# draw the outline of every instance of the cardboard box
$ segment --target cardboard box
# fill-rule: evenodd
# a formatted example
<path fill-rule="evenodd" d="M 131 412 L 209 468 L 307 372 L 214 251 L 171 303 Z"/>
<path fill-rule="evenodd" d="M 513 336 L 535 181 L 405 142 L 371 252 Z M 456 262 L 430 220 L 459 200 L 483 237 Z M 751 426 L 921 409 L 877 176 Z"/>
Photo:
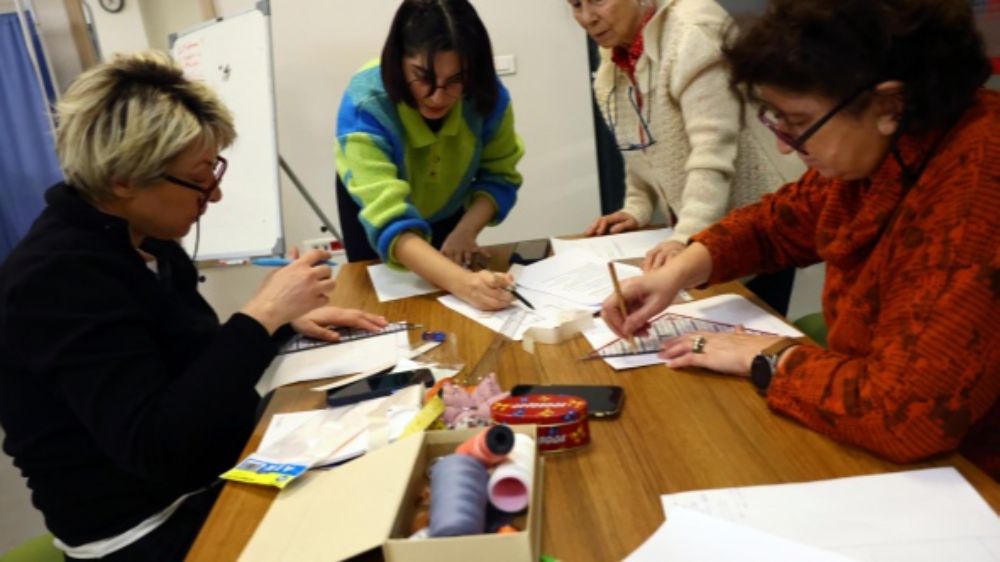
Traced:
<path fill-rule="evenodd" d="M 478 431 L 474 430 L 428 432 L 403 439 L 330 471 L 311 472 L 279 494 L 239 558 L 244 562 L 302 562 L 340 560 L 380 547 L 387 561 L 425 562 L 455 560 L 485 562 L 538 561 L 540 552 L 542 479 L 543 463 L 540 454 L 536 455 L 535 474 L 528 512 L 516 521 L 522 532 L 509 534 L 488 534 L 416 540 L 407 539 L 416 499 L 426 481 L 426 470 L 431 459 L 454 452 L 455 447 Z M 535 425 L 510 426 L 513 431 L 535 437 Z"/>

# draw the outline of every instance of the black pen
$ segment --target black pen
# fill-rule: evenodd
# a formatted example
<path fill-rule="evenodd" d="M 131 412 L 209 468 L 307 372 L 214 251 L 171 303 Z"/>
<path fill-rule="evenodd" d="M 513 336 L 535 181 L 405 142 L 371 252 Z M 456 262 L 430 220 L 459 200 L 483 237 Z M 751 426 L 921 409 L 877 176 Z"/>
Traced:
<path fill-rule="evenodd" d="M 535 307 L 522 295 L 516 290 L 514 285 L 509 286 L 505 289 L 513 294 L 512 295 L 523 303 L 532 310 L 535 310 Z"/>

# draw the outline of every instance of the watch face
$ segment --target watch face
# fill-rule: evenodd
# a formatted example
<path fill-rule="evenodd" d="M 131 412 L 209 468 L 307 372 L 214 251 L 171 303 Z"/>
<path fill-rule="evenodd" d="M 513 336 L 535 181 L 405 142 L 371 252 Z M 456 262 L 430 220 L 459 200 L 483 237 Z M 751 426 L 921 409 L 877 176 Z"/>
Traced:
<path fill-rule="evenodd" d="M 764 354 L 759 354 L 752 359 L 751 368 L 751 381 L 759 390 L 764 391 L 769 387 L 773 373 L 771 363 Z"/>
<path fill-rule="evenodd" d="M 124 0 L 99 0 L 99 3 L 102 8 L 109 12 L 114 13 L 120 12 L 124 7 Z"/>

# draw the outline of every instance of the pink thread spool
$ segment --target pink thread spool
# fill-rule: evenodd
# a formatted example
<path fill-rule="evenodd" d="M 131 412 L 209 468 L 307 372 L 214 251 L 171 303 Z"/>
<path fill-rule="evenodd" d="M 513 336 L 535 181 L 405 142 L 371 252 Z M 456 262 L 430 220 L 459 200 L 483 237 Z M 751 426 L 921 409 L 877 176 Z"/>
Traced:
<path fill-rule="evenodd" d="M 514 445 L 508 456 L 508 460 L 500 464 L 494 469 L 487 486 L 489 500 L 497 509 L 509 513 L 515 513 L 523 510 L 528 506 L 530 498 L 534 472 L 536 450 L 534 438 L 517 432 L 514 436 Z"/>

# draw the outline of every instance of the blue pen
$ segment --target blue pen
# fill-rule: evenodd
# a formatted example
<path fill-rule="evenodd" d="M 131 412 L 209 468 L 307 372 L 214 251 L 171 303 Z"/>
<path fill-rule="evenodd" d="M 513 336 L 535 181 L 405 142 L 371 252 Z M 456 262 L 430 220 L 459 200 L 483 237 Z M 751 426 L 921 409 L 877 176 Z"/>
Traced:
<path fill-rule="evenodd" d="M 255 258 L 250 261 L 254 265 L 268 267 L 281 267 L 289 265 L 293 260 L 280 257 L 263 257 L 261 258 Z M 325 264 L 326 265 L 332 266 L 336 265 L 336 262 L 332 260 L 325 260 L 313 265 Z"/>

